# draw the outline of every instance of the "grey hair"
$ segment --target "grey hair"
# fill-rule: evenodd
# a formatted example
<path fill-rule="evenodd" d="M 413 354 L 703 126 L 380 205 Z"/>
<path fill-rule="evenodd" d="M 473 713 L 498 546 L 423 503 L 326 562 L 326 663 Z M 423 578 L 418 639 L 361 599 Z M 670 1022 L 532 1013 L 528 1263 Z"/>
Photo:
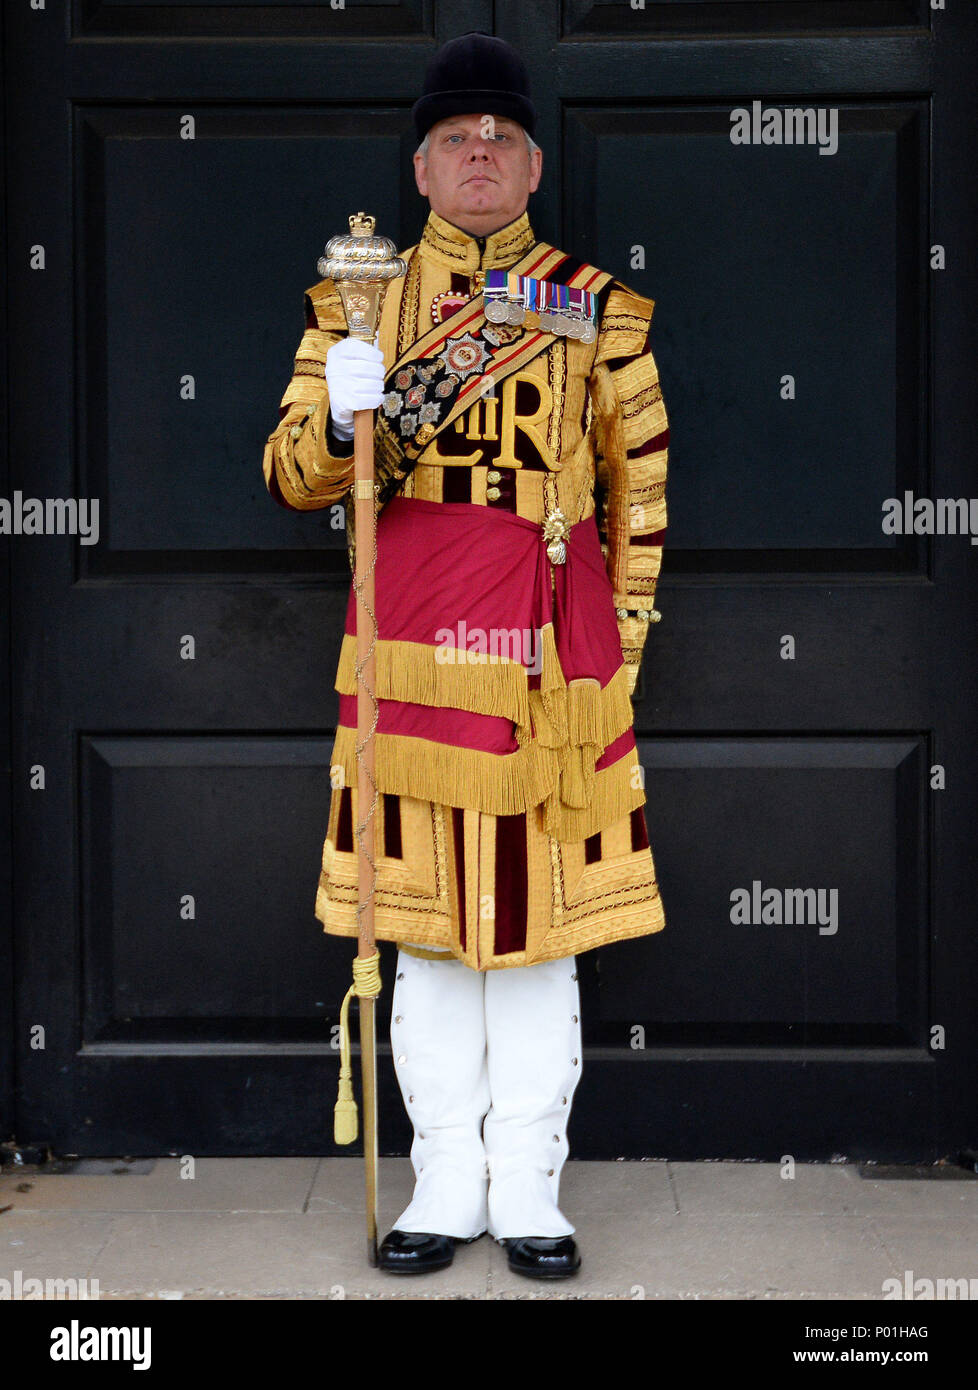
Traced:
<path fill-rule="evenodd" d="M 420 155 L 426 162 L 430 146 L 430 131 L 418 147 L 416 154 Z M 527 145 L 529 156 L 541 148 L 531 137 L 521 125 L 519 128 L 524 135 Z"/>

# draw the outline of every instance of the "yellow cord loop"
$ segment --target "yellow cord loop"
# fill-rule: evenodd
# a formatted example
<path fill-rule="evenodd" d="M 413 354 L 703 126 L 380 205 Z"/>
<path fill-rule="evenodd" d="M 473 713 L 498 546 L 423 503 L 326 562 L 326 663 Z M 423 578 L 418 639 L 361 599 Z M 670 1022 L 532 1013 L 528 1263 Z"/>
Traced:
<path fill-rule="evenodd" d="M 356 1102 L 353 1096 L 349 1025 L 349 1006 L 352 998 L 376 998 L 380 993 L 382 987 L 379 950 L 369 957 L 353 957 L 353 983 L 344 998 L 340 1014 L 340 1070 L 338 1096 L 334 1109 L 334 1141 L 341 1146 L 355 1142 L 358 1132 L 358 1114 Z"/>

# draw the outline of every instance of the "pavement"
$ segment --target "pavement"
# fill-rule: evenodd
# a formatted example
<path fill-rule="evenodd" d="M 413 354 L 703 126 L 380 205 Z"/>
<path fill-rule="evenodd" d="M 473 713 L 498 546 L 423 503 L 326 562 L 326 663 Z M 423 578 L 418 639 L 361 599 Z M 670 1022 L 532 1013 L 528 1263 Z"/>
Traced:
<path fill-rule="evenodd" d="M 776 1164 L 744 1162 L 568 1161 L 561 1184 L 561 1209 L 575 1225 L 583 1266 L 576 1278 L 546 1284 L 509 1272 L 505 1251 L 488 1236 L 458 1249 L 451 1268 L 421 1277 L 391 1276 L 366 1263 L 362 1161 L 357 1158 L 256 1157 L 199 1159 L 89 1160 L 4 1170 L 0 1178 L 0 1280 L 98 1279 L 98 1298 L 184 1299 L 880 1299 L 897 1296 L 978 1298 L 978 1176 L 958 1167 L 932 1168 L 928 1177 L 863 1178 L 856 1163 L 798 1164 L 790 1177 Z M 384 1158 L 380 1170 L 382 1236 L 408 1202 L 413 1184 L 408 1158 Z"/>

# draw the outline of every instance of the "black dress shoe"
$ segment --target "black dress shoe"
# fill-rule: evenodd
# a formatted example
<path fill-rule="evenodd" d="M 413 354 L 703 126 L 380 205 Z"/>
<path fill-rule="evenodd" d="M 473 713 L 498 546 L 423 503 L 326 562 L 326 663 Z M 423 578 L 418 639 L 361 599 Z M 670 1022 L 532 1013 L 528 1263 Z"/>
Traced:
<path fill-rule="evenodd" d="M 548 1279 L 565 1278 L 577 1273 L 581 1265 L 581 1259 L 575 1243 L 571 1235 L 558 1238 L 530 1237 L 508 1239 L 504 1242 L 507 1248 L 509 1266 L 513 1271 L 531 1278 Z"/>
<path fill-rule="evenodd" d="M 429 1272 L 450 1266 L 453 1262 L 456 1243 L 468 1243 L 480 1237 L 458 1238 L 435 1233 L 423 1233 L 405 1232 L 394 1227 L 383 1241 L 378 1251 L 378 1267 L 392 1273 L 417 1274 Z"/>

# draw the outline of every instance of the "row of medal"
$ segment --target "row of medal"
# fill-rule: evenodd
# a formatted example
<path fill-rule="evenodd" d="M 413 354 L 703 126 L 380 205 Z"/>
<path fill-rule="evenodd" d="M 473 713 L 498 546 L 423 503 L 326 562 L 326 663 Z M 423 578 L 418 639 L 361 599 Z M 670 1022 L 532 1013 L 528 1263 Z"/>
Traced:
<path fill-rule="evenodd" d="M 503 270 L 488 270 L 486 274 L 483 292 L 486 318 L 495 324 L 523 325 L 578 339 L 585 343 L 595 342 L 596 336 L 597 296 L 587 291 L 524 276 Z"/>

